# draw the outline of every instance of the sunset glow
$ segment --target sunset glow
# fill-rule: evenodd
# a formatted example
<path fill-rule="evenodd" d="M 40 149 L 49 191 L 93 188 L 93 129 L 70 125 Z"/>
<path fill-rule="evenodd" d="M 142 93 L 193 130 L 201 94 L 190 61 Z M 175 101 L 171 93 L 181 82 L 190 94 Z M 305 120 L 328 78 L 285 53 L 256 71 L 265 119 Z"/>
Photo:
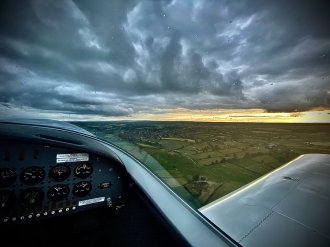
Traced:
<path fill-rule="evenodd" d="M 212 110 L 196 111 L 179 109 L 178 112 L 165 114 L 155 115 L 148 114 L 137 116 L 132 118 L 132 120 L 146 120 L 169 121 L 189 121 L 212 122 L 254 122 L 277 123 L 330 123 L 330 110 L 323 111 L 303 112 L 281 113 L 266 113 L 262 110 L 254 109 L 240 109 Z"/>

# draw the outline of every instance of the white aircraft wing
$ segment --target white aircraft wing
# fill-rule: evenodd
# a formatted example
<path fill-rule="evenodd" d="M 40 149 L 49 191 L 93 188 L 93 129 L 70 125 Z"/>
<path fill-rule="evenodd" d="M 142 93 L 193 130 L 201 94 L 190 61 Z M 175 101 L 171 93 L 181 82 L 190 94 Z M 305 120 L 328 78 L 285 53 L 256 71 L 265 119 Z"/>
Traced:
<path fill-rule="evenodd" d="M 291 162 L 236 191 L 224 197 L 201 208 L 200 211 L 214 223 L 243 246 L 330 246 L 330 155 L 320 154 L 308 154 L 299 157 Z"/>

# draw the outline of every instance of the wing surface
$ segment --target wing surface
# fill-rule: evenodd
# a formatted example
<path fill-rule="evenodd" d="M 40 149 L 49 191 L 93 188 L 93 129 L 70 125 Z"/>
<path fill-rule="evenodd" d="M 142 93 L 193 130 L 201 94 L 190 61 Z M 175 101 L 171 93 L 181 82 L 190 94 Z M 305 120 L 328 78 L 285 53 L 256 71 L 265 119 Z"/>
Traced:
<path fill-rule="evenodd" d="M 320 154 L 308 154 L 301 156 L 287 164 L 255 181 L 223 198 L 209 204 L 199 210 L 214 223 L 237 241 L 244 246 L 330 246 L 330 155 Z"/>

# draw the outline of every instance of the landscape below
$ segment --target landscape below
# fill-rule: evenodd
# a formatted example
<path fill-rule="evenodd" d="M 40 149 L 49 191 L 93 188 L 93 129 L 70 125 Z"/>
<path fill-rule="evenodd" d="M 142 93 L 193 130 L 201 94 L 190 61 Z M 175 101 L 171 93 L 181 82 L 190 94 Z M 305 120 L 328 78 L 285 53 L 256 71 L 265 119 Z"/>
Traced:
<path fill-rule="evenodd" d="M 182 193 L 182 187 L 197 200 L 189 203 L 196 207 L 200 207 L 215 200 L 274 170 L 303 154 L 314 153 L 330 154 L 330 124 L 291 124 L 251 123 L 216 123 L 194 122 L 166 122 L 138 121 L 136 122 L 71 122 L 102 138 L 112 142 L 133 155 L 145 164 L 178 193 Z"/>

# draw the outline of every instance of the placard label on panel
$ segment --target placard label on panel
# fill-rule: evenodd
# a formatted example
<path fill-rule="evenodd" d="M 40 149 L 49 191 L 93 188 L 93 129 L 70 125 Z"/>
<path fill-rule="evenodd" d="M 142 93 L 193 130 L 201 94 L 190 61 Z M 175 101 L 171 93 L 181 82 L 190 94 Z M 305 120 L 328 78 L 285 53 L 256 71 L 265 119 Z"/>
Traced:
<path fill-rule="evenodd" d="M 105 201 L 105 197 L 98 197 L 100 198 L 95 198 L 82 201 L 80 201 L 78 202 L 78 206 L 82 206 L 92 204 L 101 202 Z"/>
<path fill-rule="evenodd" d="M 73 162 L 88 161 L 89 159 L 89 154 L 87 153 L 73 153 L 71 154 L 57 154 L 56 157 L 56 163 Z"/>

